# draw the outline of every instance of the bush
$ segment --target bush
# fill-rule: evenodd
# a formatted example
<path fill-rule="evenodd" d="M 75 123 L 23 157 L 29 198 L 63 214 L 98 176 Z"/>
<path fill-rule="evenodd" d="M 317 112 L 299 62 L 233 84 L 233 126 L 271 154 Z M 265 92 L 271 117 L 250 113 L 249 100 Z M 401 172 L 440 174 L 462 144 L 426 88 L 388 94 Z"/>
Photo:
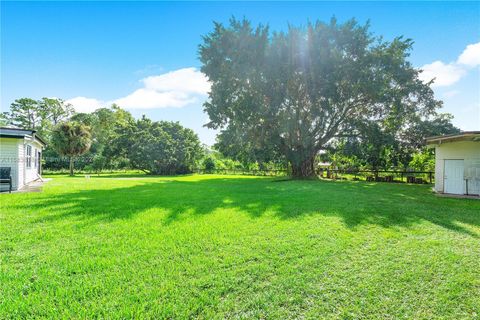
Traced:
<path fill-rule="evenodd" d="M 421 152 L 417 153 L 414 154 L 412 159 L 409 164 L 409 167 L 417 171 L 435 171 L 435 161 L 433 151 L 425 149 Z"/>
<path fill-rule="evenodd" d="M 214 159 L 210 158 L 212 157 L 208 157 L 204 159 L 203 164 L 204 167 L 206 172 L 208 173 L 212 173 L 215 170 L 216 166 Z"/>
<path fill-rule="evenodd" d="M 106 159 L 104 156 L 100 155 L 95 155 L 93 159 L 93 162 L 91 166 L 94 171 L 98 173 L 99 172 L 101 172 L 104 168 L 106 163 Z"/>
<path fill-rule="evenodd" d="M 191 172 L 197 162 L 203 155 L 203 150 L 197 135 L 190 129 L 182 127 L 178 122 L 169 122 L 165 121 L 153 122 L 145 117 L 130 126 L 123 129 L 123 132 L 119 132 L 118 139 L 114 142 L 118 147 L 118 155 L 123 155 L 129 160 L 132 167 L 146 172 L 150 174 L 169 175 L 182 174 Z"/>

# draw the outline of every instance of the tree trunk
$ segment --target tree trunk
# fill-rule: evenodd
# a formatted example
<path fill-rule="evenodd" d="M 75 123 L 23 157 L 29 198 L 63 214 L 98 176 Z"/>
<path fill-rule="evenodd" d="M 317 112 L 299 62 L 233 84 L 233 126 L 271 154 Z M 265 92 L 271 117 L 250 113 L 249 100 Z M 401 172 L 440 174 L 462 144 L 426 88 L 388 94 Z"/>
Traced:
<path fill-rule="evenodd" d="M 69 162 L 69 164 L 70 176 L 74 176 L 74 164 L 73 157 L 70 157 Z"/>
<path fill-rule="evenodd" d="M 302 161 L 297 162 L 293 161 L 290 162 L 292 167 L 292 177 L 302 179 L 307 178 L 311 178 L 316 176 L 314 168 L 315 157 L 310 157 Z"/>

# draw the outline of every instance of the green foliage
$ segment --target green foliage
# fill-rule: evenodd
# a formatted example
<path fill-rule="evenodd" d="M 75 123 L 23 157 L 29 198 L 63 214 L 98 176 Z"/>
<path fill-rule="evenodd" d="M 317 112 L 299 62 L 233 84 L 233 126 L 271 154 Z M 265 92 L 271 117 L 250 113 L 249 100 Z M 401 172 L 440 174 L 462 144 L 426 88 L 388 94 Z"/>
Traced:
<path fill-rule="evenodd" d="M 0 127 L 5 127 L 9 125 L 8 113 L 0 113 Z"/>
<path fill-rule="evenodd" d="M 244 131 L 226 130 L 222 130 L 217 136 L 216 142 L 214 148 L 223 154 L 227 158 L 233 159 L 242 163 L 243 167 L 247 167 L 250 163 L 276 163 L 277 166 L 286 167 L 286 160 L 284 156 L 276 150 L 274 144 L 268 144 L 262 145 L 255 142 L 256 141 L 249 140 Z"/>
<path fill-rule="evenodd" d="M 65 122 L 57 125 L 54 129 L 52 133 L 51 143 L 58 153 L 63 156 L 68 156 L 70 159 L 70 175 L 73 175 L 73 158 L 87 152 L 90 148 L 92 140 L 91 139 L 91 132 L 89 127 L 77 122 Z"/>
<path fill-rule="evenodd" d="M 123 170 L 131 168 L 130 160 L 126 157 L 124 156 L 118 155 L 113 157 L 107 158 L 107 164 L 110 169 L 114 168 L 115 169 L 121 169 Z"/>
<path fill-rule="evenodd" d="M 11 104 L 9 112 L 4 112 L 2 117 L 4 122 L 7 124 L 27 129 L 36 130 L 43 138 L 48 140 L 50 134 L 53 129 L 59 122 L 67 120 L 74 112 L 73 107 L 60 99 L 52 98 L 43 98 L 40 100 L 36 100 L 28 98 L 22 98 L 16 100 Z"/>
<path fill-rule="evenodd" d="M 435 172 L 435 158 L 434 151 L 431 149 L 425 149 L 420 152 L 413 154 L 412 159 L 409 164 L 409 167 L 417 171 L 428 171 Z"/>
<path fill-rule="evenodd" d="M 369 169 L 389 169 L 393 168 L 406 169 L 412 160 L 412 155 L 420 152 L 424 149 L 425 143 L 425 139 L 430 136 L 443 135 L 457 133 L 461 131 L 450 123 L 452 118 L 449 114 L 440 114 L 429 120 L 419 120 L 406 127 L 400 127 L 393 129 L 388 127 L 385 122 L 371 122 L 362 126 L 357 135 L 339 138 L 330 145 L 330 149 L 328 153 L 327 161 L 332 161 L 334 155 L 341 158 L 345 158 L 358 159 L 362 165 Z"/>
<path fill-rule="evenodd" d="M 3 115 L 10 125 L 17 126 L 22 128 L 36 130 L 41 125 L 42 119 L 42 110 L 40 109 L 39 102 L 33 99 L 27 98 L 16 99 L 10 106 L 10 112 L 4 112 Z"/>
<path fill-rule="evenodd" d="M 22 128 L 36 130 L 39 135 L 47 142 L 47 146 L 43 153 L 44 164 L 44 168 L 61 168 L 66 165 L 59 157 L 58 153 L 50 142 L 53 129 L 61 122 L 67 120 L 75 113 L 71 105 L 60 99 L 43 97 L 40 101 L 28 98 L 17 99 L 11 104 L 9 112 L 5 112 L 1 115 L 2 120 L 0 125 L 9 125 Z"/>
<path fill-rule="evenodd" d="M 104 156 L 100 155 L 95 155 L 93 159 L 92 165 L 92 169 L 97 173 L 102 171 L 105 167 L 106 163 L 106 159 Z"/>
<path fill-rule="evenodd" d="M 220 172 L 229 172 L 242 171 L 265 170 L 285 170 L 286 168 L 285 163 L 280 161 L 260 161 L 262 162 L 254 161 L 240 161 L 232 159 L 223 155 L 222 153 L 215 150 L 210 150 L 206 156 L 202 161 L 201 168 L 205 169 L 208 173 L 212 173 L 216 170 L 224 170 Z M 207 163 L 209 167 L 207 169 Z"/>
<path fill-rule="evenodd" d="M 406 149 L 410 151 L 419 151 L 424 148 L 426 137 L 445 135 L 458 133 L 462 131 L 451 123 L 453 117 L 451 114 L 445 113 L 441 113 L 432 118 L 433 119 L 425 120 L 419 119 L 404 130 L 401 130 L 399 137 L 404 144 Z"/>
<path fill-rule="evenodd" d="M 91 146 L 85 155 L 92 159 L 100 157 L 104 159 L 102 167 L 116 168 L 119 166 L 128 166 L 128 160 L 118 158 L 117 154 L 109 153 L 111 147 L 109 147 L 110 142 L 116 138 L 116 132 L 134 121 L 131 114 L 114 104 L 109 108 L 100 108 L 91 113 L 75 113 L 73 107 L 60 99 L 52 98 L 43 98 L 40 100 L 36 100 L 28 98 L 16 99 L 11 105 L 10 111 L 2 113 L 0 117 L 0 125 L 11 125 L 36 130 L 47 143 L 47 147 L 44 151 L 43 155 L 45 160 L 44 169 L 60 169 L 65 167 L 66 162 L 62 160 L 61 156 L 54 147 L 54 143 L 50 141 L 53 130 L 60 122 L 70 121 L 80 123 L 91 128 Z M 82 167 L 89 161 L 77 161 L 77 166 Z M 90 163 L 94 167 L 98 167 L 95 163 Z"/>
<path fill-rule="evenodd" d="M 190 129 L 182 127 L 179 123 L 162 121 L 158 122 L 154 122 L 144 117 L 134 123 L 122 128 L 117 132 L 117 136 L 112 142 L 113 149 L 109 152 L 128 158 L 132 167 L 153 174 L 167 175 L 180 174 L 191 172 L 197 162 L 203 155 L 203 150 L 196 134 Z"/>
<path fill-rule="evenodd" d="M 344 170 L 356 170 L 361 169 L 362 165 L 362 164 L 358 159 L 356 156 L 345 156 L 344 154 L 340 153 L 334 153 L 330 155 L 329 155 L 327 159 L 332 162 L 331 163 L 331 168 L 336 168 Z"/>
<path fill-rule="evenodd" d="M 47 148 L 44 152 L 45 169 L 60 169 L 65 168 L 67 162 L 60 156 L 66 156 L 70 158 L 70 167 L 73 175 L 73 162 L 79 168 L 86 166 L 98 172 L 106 168 L 113 169 L 123 169 L 131 167 L 140 168 L 154 174 L 170 174 L 190 172 L 202 155 L 202 150 L 199 144 L 197 136 L 191 130 L 183 128 L 177 124 L 165 122 L 153 123 L 146 119 L 136 122 L 130 113 L 115 105 L 108 108 L 100 108 L 91 113 L 74 113 L 72 107 L 59 99 L 44 98 L 38 101 L 32 99 L 24 98 L 16 100 L 12 105 L 10 112 L 2 114 L 2 119 L 6 123 L 37 130 L 47 141 Z M 87 135 L 75 136 L 84 130 L 88 131 L 88 148 L 86 143 Z M 66 120 L 70 120 L 67 124 L 58 125 Z M 84 154 L 83 158 L 77 157 Z"/>
<path fill-rule="evenodd" d="M 117 149 L 115 145 L 111 144 L 115 141 L 119 141 L 118 136 L 125 128 L 133 124 L 135 120 L 131 114 L 114 104 L 109 108 L 100 108 L 89 114 L 83 113 L 76 114 L 71 118 L 74 120 L 79 121 L 91 127 L 93 140 L 90 154 L 93 155 L 94 160 L 96 155 L 104 157 L 104 167 L 113 168 L 119 168 L 126 165 L 125 159 L 119 159 L 120 155 L 116 153 Z"/>
<path fill-rule="evenodd" d="M 67 121 L 74 113 L 73 106 L 65 102 L 61 99 L 53 98 L 43 98 L 37 102 L 40 112 L 42 116 L 41 129 L 44 133 L 48 134 L 55 126 L 61 122 Z"/>
<path fill-rule="evenodd" d="M 209 156 L 205 158 L 203 162 L 204 169 L 205 169 L 207 173 L 212 173 L 216 168 L 215 160 L 211 157 Z"/>
<path fill-rule="evenodd" d="M 65 122 L 57 125 L 54 130 L 52 134 L 52 142 L 54 146 L 61 155 L 68 156 L 76 156 L 81 155 L 88 151 L 91 145 L 91 135 L 90 128 L 80 123 L 76 122 Z"/>
<path fill-rule="evenodd" d="M 216 22 L 212 32 L 205 36 L 199 50 L 202 69 L 212 83 L 210 97 L 204 106 L 211 120 L 209 127 L 222 130 L 220 143 L 224 145 L 226 150 L 247 146 L 247 155 L 263 148 L 270 148 L 287 159 L 291 166 L 293 175 L 300 177 L 314 175 L 315 156 L 332 141 L 342 135 L 352 135 L 371 123 L 381 122 L 383 126 L 395 129 L 434 115 L 441 102 L 435 100 L 432 89 L 418 78 L 419 72 L 407 59 L 413 43 L 410 39 L 396 38 L 390 42 L 372 36 L 368 25 L 361 26 L 354 20 L 341 24 L 334 19 L 327 23 L 319 21 L 307 24 L 305 28 L 289 27 L 286 32 L 270 32 L 269 28 L 261 25 L 254 28 L 249 21 L 232 19 L 228 27 Z"/>

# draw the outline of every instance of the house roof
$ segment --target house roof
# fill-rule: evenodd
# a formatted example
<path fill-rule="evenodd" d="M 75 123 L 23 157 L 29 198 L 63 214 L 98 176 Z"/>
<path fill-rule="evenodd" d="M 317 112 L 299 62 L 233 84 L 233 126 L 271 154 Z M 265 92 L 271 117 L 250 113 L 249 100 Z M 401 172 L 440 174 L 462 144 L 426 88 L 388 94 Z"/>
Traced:
<path fill-rule="evenodd" d="M 0 137 L 15 138 L 25 138 L 26 136 L 30 136 L 39 141 L 42 145 L 46 146 L 46 142 L 37 133 L 36 135 L 36 130 L 24 129 L 18 128 L 14 128 L 0 127 Z"/>
<path fill-rule="evenodd" d="M 426 138 L 426 142 L 428 145 L 435 144 L 439 144 L 447 142 L 464 141 L 479 141 L 480 143 L 480 131 L 464 131 L 459 133 L 447 135 L 439 136 L 435 136 Z"/>

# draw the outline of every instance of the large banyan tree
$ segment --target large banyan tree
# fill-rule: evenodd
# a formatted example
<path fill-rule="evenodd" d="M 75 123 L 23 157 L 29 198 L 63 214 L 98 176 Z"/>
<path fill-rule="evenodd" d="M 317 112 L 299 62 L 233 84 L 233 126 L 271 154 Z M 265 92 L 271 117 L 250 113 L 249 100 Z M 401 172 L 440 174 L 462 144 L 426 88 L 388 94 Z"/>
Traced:
<path fill-rule="evenodd" d="M 314 163 L 316 155 L 334 138 L 355 133 L 368 122 L 380 122 L 384 125 L 400 128 L 434 115 L 441 102 L 435 100 L 429 83 L 425 84 L 419 78 L 419 70 L 415 69 L 407 59 L 413 43 L 410 39 L 397 38 L 389 42 L 371 34 L 368 24 L 360 26 L 354 19 L 341 24 L 334 19 L 327 23 L 321 22 L 309 23 L 304 27 L 290 27 L 284 32 L 270 32 L 269 27 L 260 25 L 254 28 L 249 21 L 232 19 L 228 27 L 216 22 L 213 31 L 204 37 L 199 49 L 203 72 L 212 84 L 209 98 L 204 107 L 211 121 L 206 126 L 232 134 L 241 133 L 242 138 L 259 147 L 266 146 L 273 147 L 289 161 L 294 177 L 308 177 L 314 175 Z"/>

